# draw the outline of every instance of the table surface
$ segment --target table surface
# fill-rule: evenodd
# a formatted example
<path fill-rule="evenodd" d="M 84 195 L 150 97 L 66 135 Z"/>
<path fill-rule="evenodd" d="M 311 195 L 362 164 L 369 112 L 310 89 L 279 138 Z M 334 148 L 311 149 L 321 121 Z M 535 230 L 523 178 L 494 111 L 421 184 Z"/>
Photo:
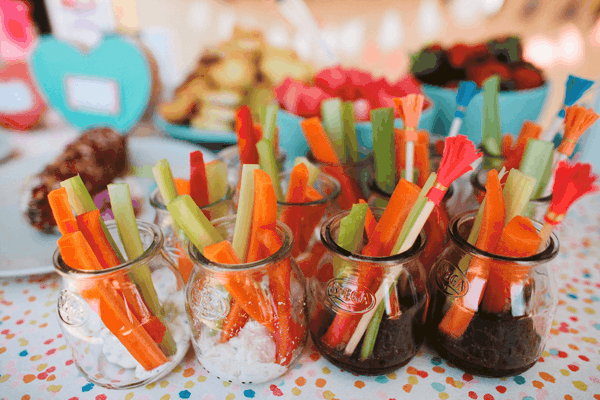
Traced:
<path fill-rule="evenodd" d="M 543 356 L 535 366 L 521 375 L 499 379 L 476 378 L 449 365 L 425 344 L 414 359 L 404 367 L 392 373 L 375 377 L 358 376 L 343 371 L 324 360 L 310 342 L 296 366 L 283 377 L 262 385 L 241 385 L 222 381 L 206 372 L 195 359 L 192 347 L 184 361 L 162 380 L 139 388 L 126 390 L 109 390 L 89 383 L 75 368 L 57 321 L 56 303 L 61 281 L 56 274 L 0 279 L 0 399 L 80 399 L 101 400 L 112 399 L 163 400 L 192 398 L 201 400 L 263 398 L 340 400 L 413 398 L 418 399 L 480 399 L 489 400 L 600 399 L 600 194 L 589 196 L 575 204 L 560 229 L 561 252 L 553 264 L 560 294 L 558 310 Z"/>

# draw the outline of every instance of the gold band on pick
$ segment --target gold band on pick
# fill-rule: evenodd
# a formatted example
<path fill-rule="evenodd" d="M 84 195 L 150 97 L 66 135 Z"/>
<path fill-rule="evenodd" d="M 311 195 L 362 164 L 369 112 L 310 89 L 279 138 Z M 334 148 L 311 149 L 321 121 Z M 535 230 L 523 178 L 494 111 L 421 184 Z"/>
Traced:
<path fill-rule="evenodd" d="M 448 189 L 449 188 L 444 186 L 438 182 L 436 182 L 434 186 L 434 188 L 435 188 L 441 191 L 446 192 Z"/>
<path fill-rule="evenodd" d="M 545 216 L 546 218 L 547 219 L 555 224 L 557 224 L 561 222 L 565 217 L 565 214 L 557 214 L 549 210 L 548 210 Z"/>

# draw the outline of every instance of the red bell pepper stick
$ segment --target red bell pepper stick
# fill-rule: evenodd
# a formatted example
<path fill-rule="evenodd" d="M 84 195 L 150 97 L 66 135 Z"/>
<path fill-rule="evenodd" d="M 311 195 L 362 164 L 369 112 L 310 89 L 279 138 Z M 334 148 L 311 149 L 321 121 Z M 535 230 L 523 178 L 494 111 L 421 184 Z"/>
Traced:
<path fill-rule="evenodd" d="M 191 169 L 190 178 L 190 195 L 198 207 L 201 208 L 209 204 L 208 185 L 203 155 L 201 151 L 195 151 L 190 153 L 190 165 Z"/>

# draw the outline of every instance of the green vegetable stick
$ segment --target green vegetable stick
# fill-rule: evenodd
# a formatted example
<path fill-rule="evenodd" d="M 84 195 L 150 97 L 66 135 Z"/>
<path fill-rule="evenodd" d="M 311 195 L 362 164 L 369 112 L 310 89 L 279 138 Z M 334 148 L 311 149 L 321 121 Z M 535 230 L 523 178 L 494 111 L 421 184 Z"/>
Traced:
<path fill-rule="evenodd" d="M 77 175 L 73 177 L 61 182 L 61 186 L 66 189 L 70 205 L 71 205 L 77 215 L 80 215 L 97 209 L 87 189 L 80 176 Z M 126 262 L 119 248 L 116 244 L 105 223 L 100 215 L 100 223 L 104 233 L 112 248 L 121 263 Z"/>
<path fill-rule="evenodd" d="M 526 149 L 520 164 L 519 169 L 523 173 L 536 179 L 536 183 L 534 188 L 532 197 L 535 199 L 540 198 L 548 181 L 549 175 L 548 170 L 551 170 L 553 159 L 554 146 L 552 142 L 548 142 L 534 139 L 530 139 L 527 144 Z"/>
<path fill-rule="evenodd" d="M 278 113 L 279 109 L 279 105 L 275 103 L 269 104 L 266 108 L 265 121 L 263 127 L 263 138 L 270 140 L 274 138 Z"/>
<path fill-rule="evenodd" d="M 264 104 L 260 104 L 258 107 L 258 111 L 259 123 L 264 127 L 266 122 L 267 106 Z"/>
<path fill-rule="evenodd" d="M 367 329 L 363 343 L 361 351 L 361 358 L 366 359 L 372 354 L 383 315 L 385 309 L 383 301 L 378 307 L 373 315 L 371 322 L 377 321 L 377 323 L 370 323 Z M 395 290 L 395 284 L 390 287 Z"/>
<path fill-rule="evenodd" d="M 526 210 L 534 190 L 536 179 L 523 173 L 517 169 L 512 169 L 509 173 L 506 183 L 503 190 L 503 194 L 505 202 L 506 216 L 505 221 L 505 225 L 509 223 L 515 216 L 522 215 Z"/>
<path fill-rule="evenodd" d="M 189 195 L 183 195 L 178 197 L 166 207 L 173 218 L 200 252 L 203 252 L 204 247 L 224 241 L 223 238 L 198 207 Z"/>
<path fill-rule="evenodd" d="M 255 164 L 245 164 L 242 166 L 241 185 L 237 214 L 232 243 L 233 248 L 240 260 L 246 260 L 250 234 L 252 218 L 254 195 L 254 171 L 260 167 Z"/>
<path fill-rule="evenodd" d="M 300 163 L 304 164 L 307 168 L 309 173 L 308 185 L 313 186 L 315 183 L 320 173 L 320 169 L 309 161 L 306 157 L 300 156 L 302 157 L 296 157 L 294 163 L 294 167 Z"/>
<path fill-rule="evenodd" d="M 393 249 L 391 254 L 397 254 L 422 210 L 427 201 L 426 195 L 427 193 L 435 183 L 437 175 L 436 173 L 431 173 L 423 188 L 421 190 L 416 201 L 411 209 Z M 373 350 L 375 341 L 379 328 L 385 307 L 385 303 L 382 301 L 379 305 L 371 320 L 367 329 L 367 335 L 363 343 L 361 356 L 363 359 L 369 357 Z M 390 291 L 395 289 L 396 285 L 394 284 L 390 286 Z"/>
<path fill-rule="evenodd" d="M 478 237 L 482 222 L 483 214 L 485 203 L 485 197 L 481 204 L 473 224 L 467 242 L 475 247 L 475 245 Z"/>
<path fill-rule="evenodd" d="M 324 127 L 329 137 L 335 152 L 341 162 L 346 162 L 344 130 L 342 119 L 342 101 L 338 98 L 326 99 L 321 104 L 321 114 Z"/>
<path fill-rule="evenodd" d="M 352 253 L 356 253 L 359 245 L 363 241 L 364 226 L 368 208 L 368 204 L 364 203 L 365 204 L 353 204 L 350 212 L 348 215 L 341 219 L 339 228 L 337 244 L 344 249 Z M 344 260 L 338 257 L 335 257 L 333 263 L 334 276 L 337 278 L 342 277 L 345 267 Z"/>
<path fill-rule="evenodd" d="M 166 159 L 160 159 L 152 169 L 154 176 L 162 198 L 165 205 L 169 203 L 177 197 L 177 191 L 174 180 L 172 172 L 169 164 Z"/>
<path fill-rule="evenodd" d="M 394 119 L 394 112 L 392 108 L 381 108 L 370 111 L 373 140 L 373 150 L 375 159 L 376 179 L 378 186 L 384 191 L 388 193 L 392 193 L 396 185 L 395 154 Z"/>
<path fill-rule="evenodd" d="M 205 166 L 205 170 L 208 184 L 208 191 L 209 205 L 221 199 L 226 195 L 228 187 L 227 174 L 228 176 L 228 169 L 227 165 L 224 161 L 219 160 L 207 163 Z"/>
<path fill-rule="evenodd" d="M 482 142 L 484 147 L 488 153 L 494 156 L 501 156 L 501 123 L 499 111 L 498 94 L 500 78 L 497 74 L 483 81 L 483 98 L 484 102 L 483 109 L 482 134 Z"/>
<path fill-rule="evenodd" d="M 258 150 L 261 169 L 265 171 L 271 178 L 275 192 L 278 201 L 283 201 L 284 198 L 279 178 L 279 171 L 277 167 L 277 163 L 274 150 L 273 142 L 264 138 L 256 144 L 257 152 Z"/>
<path fill-rule="evenodd" d="M 112 209 L 120 238 L 124 246 L 129 262 L 142 255 L 144 251 L 134 213 L 128 184 L 124 183 L 108 184 L 108 190 Z M 160 346 L 170 355 L 175 354 L 176 350 L 176 344 L 165 323 L 163 310 L 160 305 L 156 291 L 151 278 L 151 273 L 147 265 L 143 264 L 131 269 L 131 273 L 129 275 L 136 284 L 144 300 L 154 315 L 156 315 L 167 328 L 164 335 Z"/>
<path fill-rule="evenodd" d="M 343 102 L 342 107 L 342 119 L 344 135 L 344 140 L 346 159 L 347 162 L 358 162 L 359 158 L 357 138 L 354 115 L 354 107 L 353 102 Z"/>

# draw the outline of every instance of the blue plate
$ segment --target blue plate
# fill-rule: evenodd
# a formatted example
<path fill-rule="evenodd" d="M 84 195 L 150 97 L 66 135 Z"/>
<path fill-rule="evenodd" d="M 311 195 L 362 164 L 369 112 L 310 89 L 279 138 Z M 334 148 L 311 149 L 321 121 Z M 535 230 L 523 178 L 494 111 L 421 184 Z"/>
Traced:
<path fill-rule="evenodd" d="M 196 143 L 210 143 L 227 144 L 229 145 L 237 143 L 237 137 L 235 133 L 231 131 L 221 131 L 201 130 L 188 126 L 172 124 L 165 120 L 157 113 L 154 117 L 155 124 L 160 130 L 165 132 L 175 139 L 185 140 Z"/>

